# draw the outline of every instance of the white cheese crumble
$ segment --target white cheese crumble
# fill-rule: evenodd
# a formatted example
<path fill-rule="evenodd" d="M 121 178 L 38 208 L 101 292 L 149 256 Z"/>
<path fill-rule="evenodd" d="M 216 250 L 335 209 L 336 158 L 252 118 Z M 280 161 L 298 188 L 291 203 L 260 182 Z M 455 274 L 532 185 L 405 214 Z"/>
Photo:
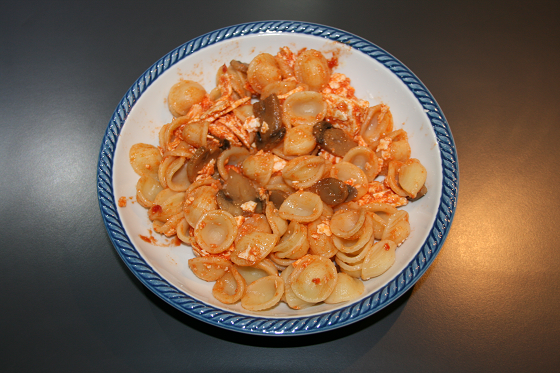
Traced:
<path fill-rule="evenodd" d="M 253 201 L 249 201 L 244 203 L 240 206 L 241 208 L 241 209 L 247 212 L 254 212 L 256 208 L 257 204 L 257 203 Z"/>

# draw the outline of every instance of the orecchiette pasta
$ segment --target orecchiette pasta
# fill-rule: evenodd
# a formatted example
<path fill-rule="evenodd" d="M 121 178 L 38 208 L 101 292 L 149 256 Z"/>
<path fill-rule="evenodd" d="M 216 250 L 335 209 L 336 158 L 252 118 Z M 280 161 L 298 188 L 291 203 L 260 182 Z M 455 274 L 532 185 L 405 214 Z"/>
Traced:
<path fill-rule="evenodd" d="M 131 166 L 140 177 L 136 185 L 136 201 L 147 210 L 154 231 L 168 237 L 176 235 L 179 241 L 191 246 L 195 256 L 187 262 L 195 276 L 213 284 L 213 297 L 224 304 L 238 303 L 250 312 L 272 309 L 282 302 L 292 309 L 304 309 L 320 303 L 334 304 L 359 299 L 365 290 L 363 281 L 384 274 L 395 262 L 398 247 L 411 233 L 408 212 L 398 208 L 426 194 L 427 170 L 418 159 L 412 157 L 407 131 L 394 128 L 391 109 L 383 102 L 371 107 L 367 101 L 357 99 L 348 77 L 333 71 L 338 60 L 316 50 L 306 49 L 295 52 L 284 46 L 276 55 L 261 52 L 250 61 L 233 61 L 220 67 L 216 73 L 216 86 L 207 89 L 195 81 L 182 80 L 169 88 L 168 105 L 174 119 L 162 127 L 155 145 L 139 143 L 132 146 L 129 153 Z"/>

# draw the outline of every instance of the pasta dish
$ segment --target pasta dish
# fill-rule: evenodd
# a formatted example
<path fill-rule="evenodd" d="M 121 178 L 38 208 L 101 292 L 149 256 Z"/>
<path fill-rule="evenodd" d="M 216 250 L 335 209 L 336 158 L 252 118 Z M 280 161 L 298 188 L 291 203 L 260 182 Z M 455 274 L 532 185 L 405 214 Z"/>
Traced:
<path fill-rule="evenodd" d="M 136 201 L 146 209 L 154 231 L 168 237 L 174 236 L 191 247 L 195 256 L 187 263 L 197 278 L 214 283 L 211 295 L 224 304 L 240 303 L 245 310 L 258 311 L 269 309 L 283 302 L 293 309 L 302 309 L 321 303 L 340 303 L 358 299 L 364 291 L 363 281 L 382 275 L 394 264 L 397 249 L 411 233 L 408 212 L 398 208 L 425 196 L 427 171 L 418 159 L 412 158 L 406 130 L 395 128 L 390 108 L 382 103 L 374 105 L 357 98 L 349 77 L 336 71 L 338 60 L 334 54 L 329 60 L 321 51 L 310 49 L 295 51 L 283 46 L 276 55 L 261 53 L 248 62 L 233 60 L 217 69 L 215 87 L 208 91 L 194 80 L 179 80 L 169 91 L 167 101 L 173 120 L 160 128 L 158 145 L 139 143 L 130 148 L 130 163 L 139 178 L 136 188 Z"/>

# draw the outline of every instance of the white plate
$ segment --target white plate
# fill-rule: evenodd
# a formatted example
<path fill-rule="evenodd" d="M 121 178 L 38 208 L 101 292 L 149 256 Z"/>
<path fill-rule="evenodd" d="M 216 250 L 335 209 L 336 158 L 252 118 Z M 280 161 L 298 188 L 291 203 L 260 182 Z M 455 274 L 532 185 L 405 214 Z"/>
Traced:
<path fill-rule="evenodd" d="M 361 319 L 378 311 L 406 292 L 420 277 L 434 260 L 448 233 L 455 210 L 458 187 L 458 170 L 457 157 L 450 129 L 436 101 L 416 76 L 395 58 L 370 42 L 349 33 L 326 26 L 292 21 L 275 21 L 237 25 L 208 33 L 190 41 L 167 54 L 146 71 L 132 86 L 116 109 L 108 126 L 101 149 L 98 170 L 98 193 L 100 206 L 107 230 L 118 253 L 133 273 L 153 292 L 178 309 L 200 320 L 235 331 L 273 335 L 292 335 L 312 333 L 338 328 Z M 217 68 L 233 59 L 248 62 L 256 55 L 263 52 L 275 54 L 283 45 L 295 51 L 304 47 L 320 50 L 327 55 L 336 50 L 339 54 L 339 65 L 335 71 L 347 74 L 356 90 L 356 96 L 374 105 L 383 102 L 391 108 L 396 129 L 403 128 L 408 132 L 413 157 L 419 159 L 428 171 L 427 187 L 429 191 L 425 197 L 403 208 L 410 213 L 411 235 L 397 250 L 396 263 L 383 275 L 365 282 L 366 293 L 356 302 L 333 305 L 323 304 L 302 310 L 292 310 L 283 303 L 270 310 L 256 313 L 244 310 L 238 305 L 224 305 L 211 296 L 212 285 L 197 278 L 188 268 L 187 260 L 193 256 L 191 248 L 184 245 L 175 246 L 171 240 L 155 235 L 159 245 L 150 244 L 142 238 L 150 235 L 151 224 L 147 216 L 147 210 L 128 198 L 134 196 L 138 176 L 130 166 L 128 154 L 131 145 L 141 142 L 157 145 L 159 128 L 173 119 L 167 107 L 166 100 L 170 87 L 181 78 L 198 81 L 209 91 L 214 87 Z M 123 208 L 117 207 L 117 199 L 127 196 L 128 204 Z"/>

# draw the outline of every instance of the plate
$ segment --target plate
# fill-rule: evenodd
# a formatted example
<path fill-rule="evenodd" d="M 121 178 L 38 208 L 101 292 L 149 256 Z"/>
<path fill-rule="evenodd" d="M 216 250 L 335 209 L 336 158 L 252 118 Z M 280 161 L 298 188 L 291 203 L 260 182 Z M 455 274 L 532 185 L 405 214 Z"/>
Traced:
<path fill-rule="evenodd" d="M 241 24 L 217 30 L 194 39 L 171 51 L 151 66 L 128 90 L 115 110 L 104 135 L 99 158 L 97 180 L 99 204 L 107 231 L 117 252 L 128 267 L 146 287 L 172 306 L 195 318 L 222 328 L 245 333 L 268 335 L 300 335 L 321 332 L 342 327 L 371 315 L 390 304 L 412 287 L 435 259 L 449 231 L 455 210 L 458 191 L 458 162 L 452 134 L 442 111 L 428 90 L 410 70 L 387 52 L 365 39 L 332 27 L 310 23 L 287 21 L 266 22 Z M 215 86 L 215 75 L 218 67 L 232 59 L 248 62 L 258 53 L 266 52 L 274 54 L 284 45 L 296 50 L 306 47 L 326 52 L 337 51 L 339 63 L 336 71 L 346 74 L 351 80 L 358 98 L 366 100 L 372 105 L 383 102 L 389 106 L 394 117 L 395 128 L 404 128 L 408 133 L 413 157 L 419 159 L 428 171 L 428 195 L 404 207 L 410 213 L 411 235 L 398 249 L 395 264 L 383 275 L 365 282 L 366 293 L 355 302 L 332 305 L 323 304 L 302 310 L 292 310 L 283 303 L 270 310 L 256 313 L 243 310 L 239 304 L 227 305 L 220 303 L 211 296 L 212 285 L 195 277 L 186 264 L 193 254 L 189 246 L 176 244 L 165 237 L 156 237 L 156 245 L 149 242 L 151 224 L 147 217 L 147 211 L 132 199 L 138 178 L 129 163 L 128 152 L 133 144 L 141 142 L 157 145 L 157 135 L 161 126 L 172 119 L 166 104 L 168 89 L 181 78 L 196 80 L 209 91 Z M 126 207 L 119 207 L 117 202 L 123 196 L 128 200 Z"/>

